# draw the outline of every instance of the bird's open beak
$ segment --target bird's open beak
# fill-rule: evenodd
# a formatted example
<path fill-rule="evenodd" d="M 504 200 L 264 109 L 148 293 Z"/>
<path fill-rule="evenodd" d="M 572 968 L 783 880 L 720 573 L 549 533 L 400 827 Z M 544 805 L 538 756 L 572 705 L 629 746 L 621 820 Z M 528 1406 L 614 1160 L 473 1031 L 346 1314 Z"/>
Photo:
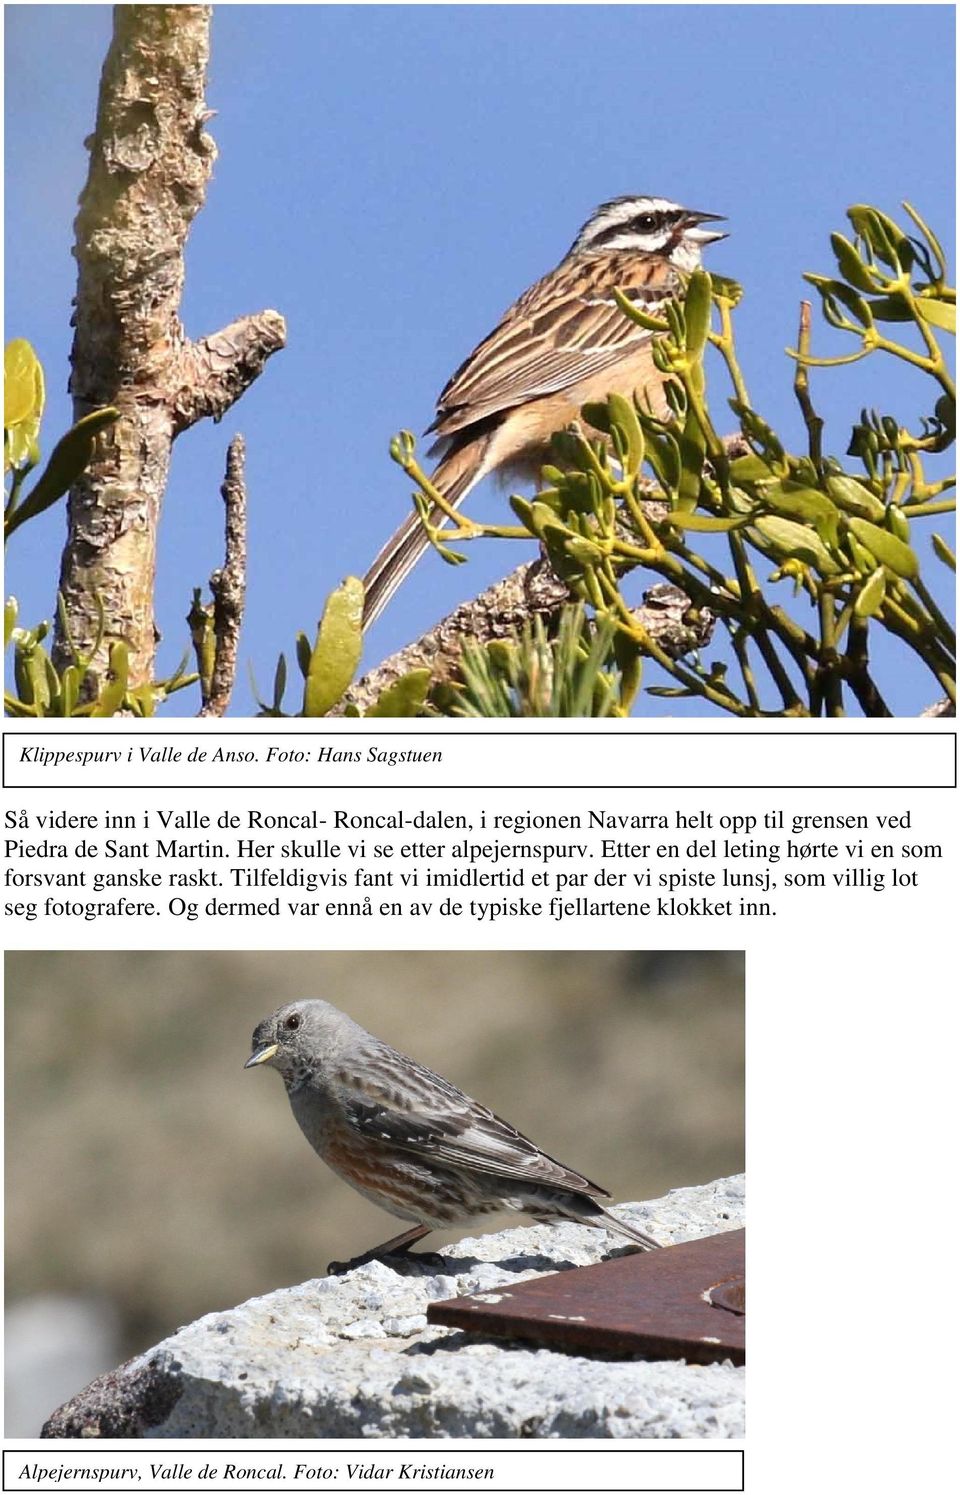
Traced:
<path fill-rule="evenodd" d="M 724 239 L 728 236 L 727 232 L 700 228 L 700 224 L 726 221 L 724 215 L 717 215 L 709 213 L 690 211 L 687 215 L 687 223 L 692 226 L 686 230 L 685 237 L 698 244 L 707 244 Z"/>
<path fill-rule="evenodd" d="M 244 1068 L 250 1068 L 270 1061 L 277 1052 L 279 1045 L 275 1042 L 261 1044 L 245 1063 Z"/>

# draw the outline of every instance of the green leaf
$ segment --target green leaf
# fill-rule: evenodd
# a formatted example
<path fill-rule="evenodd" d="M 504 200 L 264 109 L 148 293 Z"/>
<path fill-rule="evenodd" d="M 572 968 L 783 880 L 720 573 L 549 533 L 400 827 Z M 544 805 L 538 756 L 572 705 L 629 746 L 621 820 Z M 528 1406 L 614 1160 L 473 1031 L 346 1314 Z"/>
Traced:
<path fill-rule="evenodd" d="M 44 385 L 42 367 L 31 344 L 25 339 L 15 339 L 6 344 L 4 362 L 4 428 L 10 429 L 28 420 L 41 418 L 44 400 Z"/>
<path fill-rule="evenodd" d="M 710 276 L 713 296 L 717 299 L 727 300 L 734 308 L 740 303 L 743 297 L 743 288 L 741 284 L 727 277 L 711 272 Z"/>
<path fill-rule="evenodd" d="M 831 539 L 836 532 L 839 513 L 831 499 L 817 490 L 786 480 L 763 484 L 758 490 L 758 496 L 765 505 L 792 519 L 811 524 Z"/>
<path fill-rule="evenodd" d="M 565 496 L 569 487 L 567 475 L 563 475 L 560 487 L 550 487 L 539 490 L 536 495 L 536 502 L 549 508 L 558 518 L 562 516 L 566 508 Z"/>
<path fill-rule="evenodd" d="M 156 692 L 151 684 L 146 683 L 128 691 L 127 697 L 128 705 L 132 707 L 137 715 L 143 718 L 151 718 L 155 715 L 156 707 Z"/>
<path fill-rule="evenodd" d="M 747 537 L 763 553 L 781 563 L 793 559 L 812 567 L 825 577 L 838 574 L 841 568 L 814 530 L 808 526 L 774 515 L 759 517 L 746 532 Z"/>
<path fill-rule="evenodd" d="M 834 295 L 847 309 L 861 326 L 865 328 L 871 327 L 873 323 L 873 318 L 869 302 L 855 290 L 840 281 L 832 281 L 831 286 Z"/>
<path fill-rule="evenodd" d="M 741 485 L 770 480 L 771 471 L 768 465 L 757 454 L 751 454 L 736 458 L 730 465 L 730 477 L 732 482 L 737 485 Z"/>
<path fill-rule="evenodd" d="M 567 555 L 575 562 L 588 567 L 598 564 L 603 558 L 603 554 L 599 547 L 591 540 L 584 538 L 568 538 L 564 535 L 565 544 L 564 548 Z M 548 546 L 552 537 L 548 535 L 544 538 Z"/>
<path fill-rule="evenodd" d="M 529 519 L 529 526 L 536 537 L 542 540 L 547 540 L 546 532 L 551 529 L 566 538 L 567 528 L 561 523 L 555 510 L 548 504 L 535 500 L 530 506 Z"/>
<path fill-rule="evenodd" d="M 841 234 L 834 232 L 831 236 L 831 243 L 841 274 L 847 282 L 858 290 L 874 294 L 878 288 L 876 279 L 872 276 L 854 246 Z"/>
<path fill-rule="evenodd" d="M 919 568 L 917 558 L 912 549 L 888 531 L 863 519 L 853 517 L 848 520 L 850 530 L 875 559 L 888 567 L 895 575 L 910 579 L 917 577 Z"/>
<path fill-rule="evenodd" d="M 17 672 L 15 658 L 15 673 L 18 683 L 20 697 L 40 708 L 42 714 L 46 714 L 51 702 L 50 680 L 48 671 L 49 659 L 44 649 L 38 644 L 23 651 L 17 651 L 22 668 L 22 676 Z"/>
<path fill-rule="evenodd" d="M 723 533 L 744 527 L 752 520 L 749 514 L 733 517 L 712 516 L 695 511 L 677 509 L 672 511 L 664 521 L 680 529 L 708 533 Z"/>
<path fill-rule="evenodd" d="M 128 687 L 129 675 L 129 650 L 125 641 L 120 640 L 111 644 L 109 652 L 109 681 L 101 687 L 97 700 L 90 712 L 90 716 L 100 718 L 112 717 L 122 708 Z"/>
<path fill-rule="evenodd" d="M 938 558 L 952 570 L 956 572 L 956 557 L 954 552 L 940 534 L 933 533 L 931 537 L 931 541 L 934 551 Z"/>
<path fill-rule="evenodd" d="M 639 644 L 625 633 L 618 629 L 613 636 L 613 652 L 620 673 L 619 704 L 624 713 L 628 712 L 641 687 L 644 662 L 644 656 Z"/>
<path fill-rule="evenodd" d="M 901 293 L 895 291 L 888 295 L 870 298 L 869 305 L 871 314 L 877 321 L 888 322 L 908 322 L 913 320 L 913 316 L 910 306 Z"/>
<path fill-rule="evenodd" d="M 44 405 L 44 381 L 42 367 L 31 344 L 26 339 L 14 339 L 6 345 L 4 363 L 4 428 L 5 470 L 36 464 L 39 456 L 36 443 Z"/>
<path fill-rule="evenodd" d="M 311 654 L 304 692 L 303 715 L 310 717 L 322 717 L 342 696 L 353 680 L 362 652 L 362 619 L 364 592 L 362 581 L 349 576 L 328 598 L 319 627 L 316 643 Z"/>
<path fill-rule="evenodd" d="M 43 472 L 28 495 L 8 520 L 6 528 L 8 535 L 22 523 L 47 509 L 61 497 L 88 466 L 92 456 L 97 435 L 118 419 L 120 413 L 110 406 L 90 413 L 75 424 L 56 444 Z"/>
<path fill-rule="evenodd" d="M 413 459 L 416 447 L 415 439 L 411 431 L 403 430 L 392 438 L 389 445 L 389 452 L 393 461 L 405 468 Z"/>
<path fill-rule="evenodd" d="M 938 263 L 933 269 L 933 279 L 942 280 L 946 274 L 946 259 L 942 245 L 936 236 L 911 203 L 905 200 L 902 205 L 905 210 L 926 240 L 930 251 Z"/>
<path fill-rule="evenodd" d="M 740 420 L 742 430 L 747 439 L 759 448 L 764 459 L 772 465 L 783 462 L 785 455 L 781 441 L 771 426 L 756 412 L 739 400 L 731 399 L 728 404 Z"/>
<path fill-rule="evenodd" d="M 306 679 L 309 672 L 312 648 L 306 634 L 301 631 L 296 634 L 295 646 L 297 661 L 304 679 Z"/>
<path fill-rule="evenodd" d="M 509 502 L 512 510 L 529 533 L 534 534 L 532 510 L 533 506 L 531 502 L 518 495 L 509 495 Z"/>
<path fill-rule="evenodd" d="M 71 664 L 64 668 L 59 684 L 58 714 L 65 718 L 72 716 L 78 701 L 81 680 L 86 671 L 81 671 L 77 665 Z"/>
<path fill-rule="evenodd" d="M 683 429 L 678 440 L 678 447 L 681 460 L 681 471 L 677 489 L 679 509 L 689 511 L 694 509 L 699 498 L 701 489 L 706 448 L 704 432 L 692 407 L 686 415 Z"/>
<path fill-rule="evenodd" d="M 956 304 L 941 300 L 921 296 L 916 303 L 921 317 L 928 323 L 956 336 Z"/>
<path fill-rule="evenodd" d="M 688 355 L 693 358 L 698 358 L 702 355 L 710 328 L 711 306 L 711 277 L 706 271 L 699 269 L 691 273 L 684 302 L 685 326 L 685 345 Z"/>
<path fill-rule="evenodd" d="M 17 599 L 12 596 L 5 601 L 4 618 L 4 648 L 8 646 L 17 623 L 18 611 Z"/>
<path fill-rule="evenodd" d="M 283 699 L 286 687 L 287 675 L 287 669 L 285 656 L 282 652 L 278 658 L 274 679 L 272 708 L 277 713 L 281 712 Z"/>
<path fill-rule="evenodd" d="M 868 489 L 862 484 L 845 474 L 832 473 L 827 476 L 826 484 L 829 494 L 843 511 L 859 514 L 863 517 L 883 519 L 885 511 L 883 503 Z"/>
<path fill-rule="evenodd" d="M 872 250 L 876 258 L 894 270 L 909 269 L 913 262 L 914 254 L 908 238 L 894 221 L 878 209 L 865 205 L 855 205 L 848 210 L 847 215 L 859 236 L 865 240 Z"/>
<path fill-rule="evenodd" d="M 431 669 L 423 668 L 410 671 L 384 690 L 373 705 L 363 714 L 368 718 L 417 717 L 423 708 L 431 678 Z"/>
<path fill-rule="evenodd" d="M 613 293 L 618 306 L 628 317 L 646 330 L 659 333 L 669 331 L 669 324 L 662 319 L 654 317 L 644 311 L 618 288 L 614 286 Z"/>
<path fill-rule="evenodd" d="M 645 448 L 644 437 L 633 402 L 612 391 L 608 399 L 610 434 L 619 433 L 625 469 L 630 474 L 636 473 L 643 464 Z"/>
<path fill-rule="evenodd" d="M 910 526 L 908 518 L 897 505 L 891 504 L 886 510 L 885 516 L 887 529 L 905 544 L 909 545 L 910 539 Z"/>
<path fill-rule="evenodd" d="M 516 667 L 520 652 L 518 644 L 509 638 L 491 640 L 485 645 L 486 653 L 494 668 L 506 677 L 511 678 L 516 674 Z"/>
<path fill-rule="evenodd" d="M 883 566 L 878 566 L 871 574 L 859 591 L 854 601 L 854 612 L 857 617 L 864 618 L 876 616 L 884 603 L 886 588 L 886 573 Z"/>
<path fill-rule="evenodd" d="M 842 330 L 860 331 L 841 312 L 837 303 L 846 308 L 863 328 L 872 326 L 872 313 L 865 299 L 844 282 L 810 273 L 806 273 L 803 278 L 815 287 L 822 299 L 822 312 L 829 324 Z"/>
<path fill-rule="evenodd" d="M 584 404 L 581 408 L 581 415 L 588 425 L 608 436 L 611 430 L 610 409 L 607 401 L 596 401 Z"/>
<path fill-rule="evenodd" d="M 673 433 L 656 434 L 648 431 L 646 438 L 646 457 L 649 465 L 666 494 L 674 495 L 678 489 L 682 468 L 679 443 Z"/>

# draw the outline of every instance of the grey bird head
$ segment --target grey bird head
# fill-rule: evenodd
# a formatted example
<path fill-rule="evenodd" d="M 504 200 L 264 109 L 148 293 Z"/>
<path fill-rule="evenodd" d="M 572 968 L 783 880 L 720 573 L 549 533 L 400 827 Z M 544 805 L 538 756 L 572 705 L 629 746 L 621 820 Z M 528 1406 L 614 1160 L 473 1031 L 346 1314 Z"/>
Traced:
<path fill-rule="evenodd" d="M 285 1005 L 259 1023 L 253 1034 L 251 1055 L 243 1067 L 248 1068 L 266 1064 L 278 1070 L 288 1086 L 328 1065 L 351 1036 L 364 1033 L 349 1017 L 325 1001 L 312 999 L 296 1001 Z"/>
<path fill-rule="evenodd" d="M 570 254 L 586 254 L 621 250 L 662 255 L 684 272 L 699 267 L 703 246 L 727 237 L 726 232 L 705 228 L 700 225 L 722 221 L 722 216 L 685 208 L 665 198 L 640 196 L 617 198 L 598 207 L 581 229 L 571 249 Z"/>

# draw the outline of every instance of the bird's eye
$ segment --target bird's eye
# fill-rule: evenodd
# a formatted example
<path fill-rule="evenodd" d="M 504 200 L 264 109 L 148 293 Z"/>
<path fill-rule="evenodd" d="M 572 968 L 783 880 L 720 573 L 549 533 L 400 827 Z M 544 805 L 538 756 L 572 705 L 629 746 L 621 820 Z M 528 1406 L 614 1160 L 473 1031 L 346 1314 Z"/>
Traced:
<path fill-rule="evenodd" d="M 289 1031 L 296 1031 L 301 1025 L 301 1016 L 295 1013 L 288 1016 L 284 1021 L 284 1028 Z"/>
<path fill-rule="evenodd" d="M 640 232 L 647 233 L 653 231 L 657 225 L 657 220 L 654 214 L 647 213 L 639 216 L 635 221 L 635 226 Z"/>

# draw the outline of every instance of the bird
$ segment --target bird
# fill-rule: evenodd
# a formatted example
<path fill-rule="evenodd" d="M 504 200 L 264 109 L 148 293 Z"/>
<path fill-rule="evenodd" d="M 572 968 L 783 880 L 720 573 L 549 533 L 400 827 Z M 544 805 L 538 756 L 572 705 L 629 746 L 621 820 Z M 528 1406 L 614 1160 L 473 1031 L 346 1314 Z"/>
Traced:
<path fill-rule="evenodd" d="M 599 1201 L 610 1197 L 608 1191 L 545 1153 L 521 1132 L 443 1077 L 377 1038 L 328 1001 L 311 999 L 290 1002 L 257 1024 L 245 1068 L 267 1065 L 280 1072 L 296 1122 L 320 1158 L 346 1183 L 392 1215 L 413 1223 L 411 1228 L 346 1263 L 331 1263 L 331 1274 L 402 1254 L 428 1233 L 500 1210 L 515 1210 L 539 1220 L 564 1219 L 613 1231 L 643 1250 L 658 1249 L 659 1243 L 605 1209 Z"/>
<path fill-rule="evenodd" d="M 648 400 L 656 415 L 667 417 L 663 373 L 656 368 L 651 351 L 655 335 L 623 314 L 613 295 L 615 288 L 653 316 L 682 288 L 683 278 L 701 265 L 701 249 L 728 234 L 702 225 L 724 221 L 723 216 L 689 209 L 660 196 L 622 196 L 601 204 L 580 229 L 567 254 L 555 268 L 528 288 L 453 374 L 438 398 L 436 418 L 426 430 L 437 438 L 427 454 L 438 459 L 430 480 L 456 508 L 483 477 L 495 471 L 509 481 L 537 478 L 554 433 L 578 419 L 582 405 L 616 392 Z M 376 620 L 429 543 L 418 512 L 412 512 L 380 551 L 364 576 L 364 630 Z M 435 506 L 430 521 L 437 524 L 443 516 Z"/>

